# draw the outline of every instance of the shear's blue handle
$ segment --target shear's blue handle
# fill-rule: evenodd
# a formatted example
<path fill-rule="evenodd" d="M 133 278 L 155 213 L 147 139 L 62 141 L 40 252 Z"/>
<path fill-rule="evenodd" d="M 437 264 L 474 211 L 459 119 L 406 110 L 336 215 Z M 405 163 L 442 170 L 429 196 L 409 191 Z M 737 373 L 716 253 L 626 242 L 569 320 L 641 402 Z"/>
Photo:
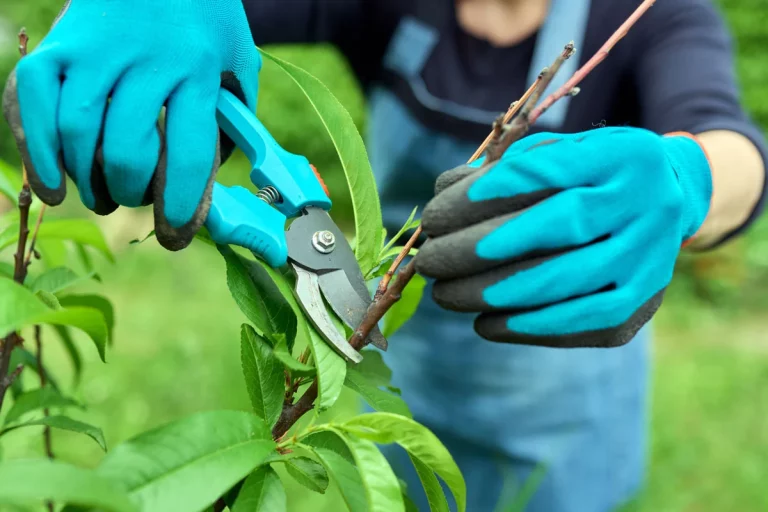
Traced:
<path fill-rule="evenodd" d="M 214 184 L 211 207 L 205 225 L 214 241 L 221 244 L 235 244 L 249 249 L 273 267 L 280 267 L 286 263 L 288 254 L 285 236 L 285 225 L 287 218 L 297 216 L 304 207 L 315 206 L 328 210 L 331 206 L 331 202 L 305 157 L 290 153 L 281 147 L 256 117 L 236 96 L 222 89 L 219 96 L 217 118 L 220 127 L 246 155 L 252 165 L 250 176 L 252 182 L 260 188 L 272 185 L 279 193 L 281 199 L 273 207 L 243 187 L 226 187 L 218 183 Z"/>
<path fill-rule="evenodd" d="M 252 165 L 250 176 L 252 182 L 260 188 L 271 186 L 275 187 L 281 195 L 282 201 L 274 205 L 288 217 L 294 217 L 306 206 L 316 206 L 328 210 L 331 206 L 331 202 L 313 171 L 308 160 L 304 157 L 290 153 L 281 147 L 257 118 L 234 94 L 222 89 L 220 93 L 217 108 L 217 119 L 220 127 L 246 155 Z"/>

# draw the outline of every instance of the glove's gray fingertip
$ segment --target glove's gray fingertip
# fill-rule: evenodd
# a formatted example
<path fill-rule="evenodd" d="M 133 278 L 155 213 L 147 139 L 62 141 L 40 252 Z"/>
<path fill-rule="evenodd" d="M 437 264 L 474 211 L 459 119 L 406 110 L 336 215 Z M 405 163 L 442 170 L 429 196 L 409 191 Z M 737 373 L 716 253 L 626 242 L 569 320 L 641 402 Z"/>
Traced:
<path fill-rule="evenodd" d="M 157 170 L 151 184 L 154 198 L 154 210 L 156 237 L 161 246 L 170 251 L 178 251 L 188 247 L 207 219 L 211 207 L 213 186 L 220 163 L 220 146 L 217 142 L 214 164 L 202 198 L 190 220 L 179 228 L 172 227 L 165 217 L 164 191 L 166 184 L 166 172 L 167 166 L 166 151 L 162 151 Z"/>
<path fill-rule="evenodd" d="M 480 312 L 489 308 L 483 301 L 482 294 L 482 290 L 475 287 L 463 280 L 457 281 L 438 281 L 433 285 L 432 296 L 434 301 L 441 307 L 448 310 L 458 312 Z"/>
<path fill-rule="evenodd" d="M 63 163 L 60 157 L 58 169 L 61 176 L 60 185 L 54 189 L 45 186 L 40 179 L 32 163 L 21 119 L 21 113 L 18 96 L 16 69 L 13 69 L 7 79 L 2 98 L 2 106 L 3 114 L 10 127 L 27 172 L 30 187 L 45 204 L 52 206 L 56 206 L 62 203 L 66 195 L 66 181 Z"/>
<path fill-rule="evenodd" d="M 479 170 L 477 167 L 471 167 L 466 164 L 460 166 L 445 172 L 439 175 L 435 183 L 435 196 L 441 193 L 447 188 L 460 181 Z"/>

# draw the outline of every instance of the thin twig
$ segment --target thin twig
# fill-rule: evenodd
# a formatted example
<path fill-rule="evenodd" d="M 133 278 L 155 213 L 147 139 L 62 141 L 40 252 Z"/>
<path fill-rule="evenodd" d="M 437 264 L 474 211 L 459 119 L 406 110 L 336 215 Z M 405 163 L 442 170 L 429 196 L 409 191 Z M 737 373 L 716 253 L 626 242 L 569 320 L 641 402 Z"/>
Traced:
<path fill-rule="evenodd" d="M 43 204 L 37 218 L 34 230 L 33 230 L 28 251 L 25 262 L 25 266 L 28 267 L 35 252 L 35 248 L 39 230 L 46 210 L 48 206 Z"/>
<path fill-rule="evenodd" d="M 45 387 L 47 383 L 47 378 L 43 362 L 43 351 L 41 339 L 41 327 L 37 324 L 34 328 L 38 372 L 40 379 L 40 384 L 41 388 Z M 43 431 L 43 435 L 45 448 L 45 452 L 49 459 L 54 459 L 52 448 L 51 430 L 49 426 L 45 426 Z M 48 408 L 44 408 L 43 411 L 44 417 L 48 417 L 50 413 Z"/>
<path fill-rule="evenodd" d="M 405 245 L 388 270 L 381 280 L 373 299 L 374 302 L 378 301 L 386 291 L 390 282 L 394 276 L 395 273 L 403 261 L 408 255 L 422 233 L 422 227 L 419 226 Z"/>
<path fill-rule="evenodd" d="M 537 107 L 532 111 L 529 118 L 531 124 L 535 123 L 541 115 L 557 101 L 562 98 L 571 93 L 577 85 L 581 83 L 591 72 L 596 67 L 605 59 L 618 42 L 626 36 L 629 31 L 646 12 L 654 5 L 656 0 L 645 0 L 636 10 L 617 30 L 591 59 L 583 66 L 561 87 L 549 96 Z"/>
<path fill-rule="evenodd" d="M 536 80 L 519 100 L 511 104 L 503 118 L 503 124 L 509 123 L 527 101 L 537 88 L 539 83 L 543 78 L 543 72 L 539 74 Z M 468 163 L 471 163 L 480 157 L 494 138 L 494 131 L 493 129 L 469 160 Z"/>
<path fill-rule="evenodd" d="M 14 281 L 22 285 L 27 276 L 27 266 L 25 262 L 25 250 L 29 231 L 28 227 L 29 213 L 32 197 L 26 170 L 22 163 L 23 177 L 22 189 L 19 194 L 18 205 L 20 215 L 19 228 L 19 236 L 16 251 L 14 255 Z M 18 367 L 12 374 L 8 375 L 12 351 L 24 341 L 18 333 L 11 332 L 4 337 L 0 346 L 0 411 L 8 389 L 19 375 L 21 371 Z M 18 34 L 19 46 L 19 52 L 23 58 L 27 53 L 28 37 L 23 28 Z"/>

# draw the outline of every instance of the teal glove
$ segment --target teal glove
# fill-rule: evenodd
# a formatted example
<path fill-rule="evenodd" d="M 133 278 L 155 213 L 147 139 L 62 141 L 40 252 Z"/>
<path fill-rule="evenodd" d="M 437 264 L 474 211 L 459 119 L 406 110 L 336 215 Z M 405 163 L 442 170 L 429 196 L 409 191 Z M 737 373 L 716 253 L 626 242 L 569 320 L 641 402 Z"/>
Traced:
<path fill-rule="evenodd" d="M 474 328 L 483 337 L 492 341 L 561 347 L 616 346 L 628 342 L 659 308 L 682 244 L 697 232 L 708 212 L 712 190 L 710 167 L 705 152 L 691 136 L 664 137 L 636 128 L 603 128 L 584 133 L 568 135 L 546 133 L 528 137 L 511 146 L 497 163 L 480 167 L 462 166 L 439 177 L 436 196 L 423 211 L 423 227 L 429 238 L 415 259 L 418 272 L 436 279 L 433 294 L 437 303 L 450 310 L 480 313 Z"/>
<path fill-rule="evenodd" d="M 212 186 L 222 156 L 231 146 L 219 151 L 216 103 L 221 84 L 255 110 L 261 60 L 253 42 L 241 0 L 78 0 L 67 3 L 52 29 L 34 52 L 22 59 L 10 77 L 3 98 L 3 112 L 11 126 L 26 165 L 33 190 L 46 204 L 57 205 L 65 198 L 64 168 L 77 185 L 83 204 L 99 214 L 109 214 L 120 205 L 134 207 L 154 202 L 157 239 L 168 249 L 177 250 L 187 246 L 208 215 Z M 165 105 L 165 141 L 161 143 L 158 118 Z"/>

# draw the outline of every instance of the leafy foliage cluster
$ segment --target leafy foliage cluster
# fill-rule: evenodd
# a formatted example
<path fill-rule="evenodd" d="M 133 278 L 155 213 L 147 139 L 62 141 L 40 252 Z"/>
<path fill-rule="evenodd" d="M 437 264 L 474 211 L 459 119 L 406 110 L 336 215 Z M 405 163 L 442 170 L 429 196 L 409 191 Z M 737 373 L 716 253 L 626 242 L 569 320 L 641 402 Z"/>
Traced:
<path fill-rule="evenodd" d="M 330 484 L 337 486 L 349 511 L 394 511 L 414 508 L 401 484 L 376 445 L 398 443 L 409 453 L 434 510 L 448 511 L 448 501 L 440 481 L 445 483 L 460 511 L 465 510 L 466 490 L 463 477 L 448 451 L 428 429 L 413 420 L 407 406 L 391 383 L 391 374 L 378 351 L 366 348 L 362 364 L 350 366 L 326 344 L 304 315 L 293 294 L 293 276 L 253 258 L 240 248 L 216 245 L 202 232 L 197 239 L 216 248 L 226 262 L 226 279 L 231 295 L 248 321 L 241 326 L 241 363 L 253 411 L 208 411 L 189 416 L 134 437 L 110 449 L 95 469 L 86 469 L 47 458 L 0 461 L 0 503 L 21 510 L 65 505 L 64 511 L 88 510 L 141 511 L 189 510 L 276 511 L 287 509 L 284 486 L 273 466 L 282 465 L 288 475 L 313 493 L 325 493 Z M 15 347 L 7 380 L 18 376 L 17 368 L 27 368 L 43 375 L 41 387 L 24 389 L 19 378 L 12 385 L 13 404 L 7 408 L 0 436 L 25 427 L 42 426 L 69 430 L 87 435 L 107 450 L 102 430 L 64 415 L 70 409 L 84 406 L 68 397 L 43 363 L 40 325 L 52 325 L 67 350 L 78 377 L 83 363 L 77 346 L 73 343 L 70 328 L 86 332 L 104 362 L 115 318 L 107 298 L 71 292 L 85 280 L 101 278 L 93 271 L 92 252 L 115 261 L 100 230 L 88 220 L 54 219 L 47 217 L 33 235 L 40 261 L 29 267 L 34 271 L 21 284 L 13 280 L 13 265 L 0 265 L 0 333 L 36 333 L 37 354 L 27 349 L 28 343 Z M 321 82 L 303 70 L 264 53 L 294 80 L 316 109 L 336 147 L 347 179 L 355 215 L 355 252 L 363 273 L 372 281 L 383 274 L 403 248 L 395 245 L 400 237 L 418 226 L 414 213 L 402 230 L 389 240 L 382 224 L 375 184 L 363 143 L 349 114 Z M 333 407 L 344 386 L 358 393 L 374 411 L 342 421 L 316 424 L 317 414 Z M 418 277 L 407 286 L 399 303 L 385 318 L 384 331 L 390 336 L 415 312 L 425 283 Z M 288 431 L 295 421 L 279 427 L 278 422 L 300 393 L 316 382 L 315 417 L 307 424 Z M 17 245 L 21 220 L 17 209 L 3 216 L 4 228 L 0 235 L 0 250 Z M 0 192 L 14 202 L 22 184 L 17 171 L 3 166 L 0 176 Z M 41 205 L 35 201 L 30 217 L 39 216 Z"/>

